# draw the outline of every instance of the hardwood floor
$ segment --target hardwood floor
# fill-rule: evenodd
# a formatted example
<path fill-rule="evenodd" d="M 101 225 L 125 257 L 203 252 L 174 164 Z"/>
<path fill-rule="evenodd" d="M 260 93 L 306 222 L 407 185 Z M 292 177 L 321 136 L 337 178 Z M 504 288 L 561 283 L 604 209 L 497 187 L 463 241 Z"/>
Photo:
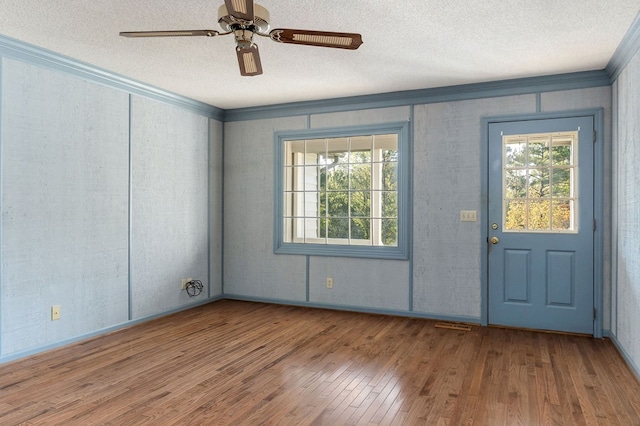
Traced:
<path fill-rule="evenodd" d="M 435 327 L 435 321 L 243 302 L 221 301 L 0 366 L 0 424 L 76 425 L 193 424 L 216 425 L 262 424 L 285 425 L 399 424 L 417 425 L 570 425 L 589 424 L 640 425 L 640 385 L 610 341 L 582 337 L 473 326 L 470 332 Z"/>

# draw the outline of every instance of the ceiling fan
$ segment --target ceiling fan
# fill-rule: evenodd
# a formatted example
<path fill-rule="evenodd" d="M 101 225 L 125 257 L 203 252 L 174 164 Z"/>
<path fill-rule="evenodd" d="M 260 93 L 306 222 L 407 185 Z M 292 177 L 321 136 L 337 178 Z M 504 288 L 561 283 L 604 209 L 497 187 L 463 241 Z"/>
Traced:
<path fill-rule="evenodd" d="M 254 35 L 268 37 L 275 42 L 356 50 L 363 42 L 360 34 L 350 33 L 288 29 L 274 29 L 270 31 L 269 12 L 263 7 L 257 4 L 252 0 L 225 0 L 225 4 L 218 8 L 218 22 L 225 32 L 219 32 L 215 30 L 146 31 L 128 32 L 120 32 L 119 36 L 130 37 L 161 37 L 184 36 L 202 36 L 211 37 L 222 35 L 234 34 L 236 42 L 236 50 L 241 76 L 255 76 L 263 73 L 257 45 L 253 41 Z"/>

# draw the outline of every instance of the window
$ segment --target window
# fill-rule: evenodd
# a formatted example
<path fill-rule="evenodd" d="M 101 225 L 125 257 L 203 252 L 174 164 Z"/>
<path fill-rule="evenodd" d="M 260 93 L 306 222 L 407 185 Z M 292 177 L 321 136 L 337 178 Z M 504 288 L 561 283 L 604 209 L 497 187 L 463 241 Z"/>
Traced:
<path fill-rule="evenodd" d="M 408 139 L 408 123 L 392 125 L 332 130 L 308 130 L 296 132 L 276 132 L 277 169 L 276 234 L 275 253 L 392 258 L 407 259 L 408 167 L 407 163 Z"/>
<path fill-rule="evenodd" d="M 503 207 L 505 222 L 503 228 L 504 232 L 539 232 L 574 233 L 578 232 L 577 223 L 577 151 L 578 131 L 573 132 L 503 136 L 503 145 L 504 164 L 503 173 Z"/>

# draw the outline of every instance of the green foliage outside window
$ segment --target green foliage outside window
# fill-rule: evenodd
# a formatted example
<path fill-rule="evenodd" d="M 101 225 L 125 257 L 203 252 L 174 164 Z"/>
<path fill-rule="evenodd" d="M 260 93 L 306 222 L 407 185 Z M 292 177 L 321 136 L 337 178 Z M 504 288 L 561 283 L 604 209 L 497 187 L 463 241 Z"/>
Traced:
<path fill-rule="evenodd" d="M 320 237 L 367 240 L 371 238 L 372 221 L 379 221 L 381 228 L 382 245 L 395 245 L 397 241 L 397 222 L 398 210 L 397 187 L 397 151 L 383 150 L 381 164 L 371 163 L 371 151 L 361 151 L 348 153 L 335 153 L 326 161 L 327 165 L 320 170 Z M 372 167 L 381 167 L 382 187 L 374 189 L 372 179 Z M 372 217 L 372 197 L 379 197 L 381 201 L 381 215 Z"/>
<path fill-rule="evenodd" d="M 571 230 L 571 219 L 573 203 L 572 176 L 572 143 L 565 138 L 558 141 L 546 138 L 516 140 L 505 144 L 505 190 L 506 206 L 505 229 L 510 230 Z"/>

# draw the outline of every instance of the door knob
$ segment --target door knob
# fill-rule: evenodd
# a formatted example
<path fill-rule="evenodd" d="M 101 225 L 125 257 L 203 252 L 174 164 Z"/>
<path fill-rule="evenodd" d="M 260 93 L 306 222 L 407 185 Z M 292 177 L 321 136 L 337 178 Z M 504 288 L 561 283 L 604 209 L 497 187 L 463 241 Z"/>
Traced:
<path fill-rule="evenodd" d="M 494 243 L 494 245 L 498 243 L 499 241 L 498 237 L 495 237 L 495 236 L 490 239 L 490 241 L 493 245 Z"/>

